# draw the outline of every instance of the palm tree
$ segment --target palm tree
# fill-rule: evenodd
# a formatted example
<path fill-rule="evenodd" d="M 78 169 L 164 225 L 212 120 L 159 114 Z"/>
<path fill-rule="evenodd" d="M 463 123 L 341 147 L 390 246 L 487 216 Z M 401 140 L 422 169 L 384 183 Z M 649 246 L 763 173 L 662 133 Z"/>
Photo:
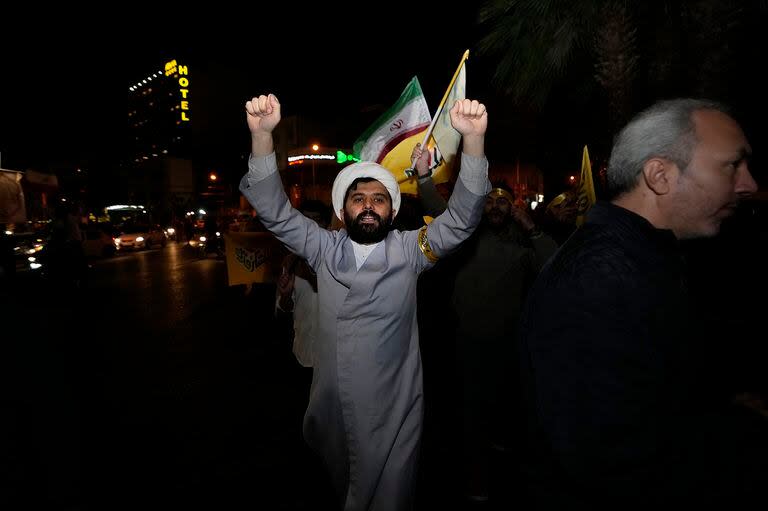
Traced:
<path fill-rule="evenodd" d="M 499 57 L 499 61 L 494 77 L 494 83 L 503 91 L 519 102 L 542 106 L 549 97 L 554 85 L 570 71 L 573 64 L 588 55 L 593 63 L 589 74 L 606 90 L 611 110 L 623 113 L 631 110 L 631 85 L 637 70 L 638 55 L 633 18 L 626 2 L 614 0 L 489 0 L 480 10 L 479 23 L 487 28 L 486 35 L 480 40 L 479 49 L 480 53 Z"/>
<path fill-rule="evenodd" d="M 603 89 L 613 129 L 621 126 L 645 97 L 638 97 L 638 79 L 643 78 L 642 87 L 656 95 L 667 95 L 672 92 L 705 94 L 716 97 L 718 84 L 723 84 L 734 46 L 729 43 L 747 8 L 735 0 L 694 0 L 686 2 L 645 2 L 626 0 L 487 0 L 480 9 L 478 22 L 485 32 L 479 43 L 479 53 L 497 59 L 494 84 L 521 104 L 543 107 L 555 88 L 566 76 L 591 81 Z M 752 9 L 765 8 L 764 0 Z M 638 33 L 638 27 L 643 27 L 643 34 Z M 580 64 L 582 71 L 573 70 Z"/>
<path fill-rule="evenodd" d="M 603 22 L 601 29 L 596 32 L 593 40 L 595 57 L 595 79 L 605 90 L 607 94 L 609 118 L 614 132 L 621 127 L 631 116 L 633 108 L 633 100 L 632 89 L 637 71 L 637 65 L 639 60 L 634 23 L 624 4 L 620 2 L 610 2 L 603 5 L 598 16 Z"/>

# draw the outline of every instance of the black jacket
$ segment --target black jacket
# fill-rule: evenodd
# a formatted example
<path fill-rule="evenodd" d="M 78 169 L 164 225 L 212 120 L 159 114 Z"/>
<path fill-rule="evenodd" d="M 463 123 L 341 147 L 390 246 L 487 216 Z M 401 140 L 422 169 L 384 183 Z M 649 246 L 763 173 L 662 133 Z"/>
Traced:
<path fill-rule="evenodd" d="M 692 494 L 710 486 L 711 473 L 707 467 L 706 435 L 700 428 L 707 415 L 699 389 L 696 365 L 688 361 L 697 328 L 690 311 L 683 260 L 673 232 L 657 229 L 640 216 L 610 203 L 598 203 L 591 209 L 586 223 L 569 239 L 543 269 L 531 290 L 521 324 L 520 342 L 523 383 L 527 406 L 528 430 L 524 468 L 534 493 L 551 503 L 592 503 L 630 497 L 636 503 Z"/>

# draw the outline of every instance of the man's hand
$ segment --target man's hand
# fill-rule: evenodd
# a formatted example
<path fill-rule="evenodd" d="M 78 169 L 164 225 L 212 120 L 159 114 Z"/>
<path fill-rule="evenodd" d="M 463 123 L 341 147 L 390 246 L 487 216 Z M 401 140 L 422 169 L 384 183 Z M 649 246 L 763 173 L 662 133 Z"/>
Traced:
<path fill-rule="evenodd" d="M 462 99 L 464 100 L 457 100 L 450 111 L 451 124 L 463 137 L 480 136 L 484 136 L 487 128 L 487 112 L 484 104 L 480 103 L 476 100 Z"/>
<path fill-rule="evenodd" d="M 283 266 L 281 274 L 277 281 L 278 301 L 278 306 L 281 311 L 288 313 L 292 313 L 294 309 L 293 292 L 295 281 L 295 274 L 287 270 L 285 266 Z"/>
<path fill-rule="evenodd" d="M 429 150 L 423 150 L 420 143 L 417 143 L 412 152 L 411 161 L 414 162 L 414 167 L 417 171 L 419 177 L 429 176 Z"/>
<path fill-rule="evenodd" d="M 510 214 L 514 221 L 518 223 L 526 233 L 528 233 L 535 230 L 535 224 L 527 212 L 520 208 L 514 205 L 511 205 L 510 210 Z"/>
<path fill-rule="evenodd" d="M 462 100 L 457 100 L 450 111 L 451 125 L 462 135 L 463 141 L 462 150 L 464 154 L 476 157 L 484 157 L 484 137 L 487 127 L 487 113 L 484 105 L 475 100 L 464 99 Z"/>
<path fill-rule="evenodd" d="M 278 292 L 282 298 L 289 298 L 294 289 L 295 277 L 294 273 L 290 273 L 284 268 L 277 282 L 277 288 Z"/>
<path fill-rule="evenodd" d="M 252 135 L 256 136 L 264 134 L 270 134 L 281 119 L 281 108 L 278 100 L 272 93 L 266 96 L 262 95 L 254 98 L 246 103 L 245 107 L 247 112 L 247 122 Z"/>

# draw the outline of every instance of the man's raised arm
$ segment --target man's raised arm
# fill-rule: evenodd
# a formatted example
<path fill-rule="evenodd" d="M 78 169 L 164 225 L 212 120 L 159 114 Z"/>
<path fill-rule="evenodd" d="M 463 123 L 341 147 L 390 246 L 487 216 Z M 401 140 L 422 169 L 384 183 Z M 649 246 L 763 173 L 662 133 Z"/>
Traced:
<path fill-rule="evenodd" d="M 255 209 L 263 225 L 293 252 L 306 259 L 315 269 L 324 239 L 330 237 L 329 233 L 321 229 L 317 224 L 294 209 L 287 198 L 277 169 L 272 132 L 281 119 L 281 109 L 279 100 L 272 94 L 255 97 L 246 103 L 247 122 L 251 135 L 251 154 L 248 164 L 249 170 L 240 183 L 240 190 Z"/>
<path fill-rule="evenodd" d="M 418 271 L 453 251 L 473 233 L 481 218 L 487 194 L 490 190 L 490 184 L 488 180 L 488 163 L 484 153 L 484 137 L 487 127 L 487 113 L 484 105 L 475 100 L 464 99 L 456 102 L 450 110 L 451 124 L 462 136 L 464 145 L 461 157 L 461 166 L 459 176 L 446 210 L 426 226 L 417 231 L 408 231 L 405 236 L 414 238 L 416 248 L 413 261 Z"/>
<path fill-rule="evenodd" d="M 487 194 L 490 190 L 490 184 L 488 180 L 488 163 L 484 153 L 484 138 L 487 127 L 487 113 L 484 105 L 475 100 L 464 99 L 456 102 L 450 111 L 451 122 L 453 126 L 462 136 L 463 144 L 459 177 L 449 201 L 447 210 L 436 218 L 427 228 L 427 240 L 433 254 L 437 259 L 452 251 L 472 233 L 480 221 Z"/>

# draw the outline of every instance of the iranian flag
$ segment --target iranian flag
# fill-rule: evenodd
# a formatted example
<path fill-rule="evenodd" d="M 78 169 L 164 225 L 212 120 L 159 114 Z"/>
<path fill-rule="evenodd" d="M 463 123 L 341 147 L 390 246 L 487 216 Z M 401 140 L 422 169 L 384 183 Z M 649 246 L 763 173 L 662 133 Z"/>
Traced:
<path fill-rule="evenodd" d="M 353 146 L 353 151 L 361 160 L 377 162 L 392 172 L 400 184 L 402 193 L 416 193 L 415 184 L 415 179 L 409 179 L 404 175 L 404 170 L 410 167 L 410 156 L 415 144 L 421 142 L 419 136 L 424 134 L 432 121 L 427 104 L 417 77 L 413 77 L 403 91 L 396 103 L 377 119 L 355 142 Z M 413 191 L 408 191 L 403 188 L 403 182 L 414 181 Z"/>
<path fill-rule="evenodd" d="M 354 152 L 361 160 L 377 162 L 392 172 L 400 186 L 401 192 L 416 195 L 418 191 L 417 178 L 406 175 L 405 170 L 411 167 L 410 156 L 416 144 L 424 142 L 424 138 L 433 121 L 417 77 L 414 77 L 406 87 L 397 102 L 381 116 L 358 138 L 353 147 Z M 438 110 L 438 117 L 433 124 L 433 130 L 427 143 L 430 153 L 430 167 L 434 183 L 447 182 L 451 176 L 451 165 L 458 149 L 460 136 L 450 124 L 449 111 L 455 100 L 465 98 L 465 66 L 461 65 Z"/>

